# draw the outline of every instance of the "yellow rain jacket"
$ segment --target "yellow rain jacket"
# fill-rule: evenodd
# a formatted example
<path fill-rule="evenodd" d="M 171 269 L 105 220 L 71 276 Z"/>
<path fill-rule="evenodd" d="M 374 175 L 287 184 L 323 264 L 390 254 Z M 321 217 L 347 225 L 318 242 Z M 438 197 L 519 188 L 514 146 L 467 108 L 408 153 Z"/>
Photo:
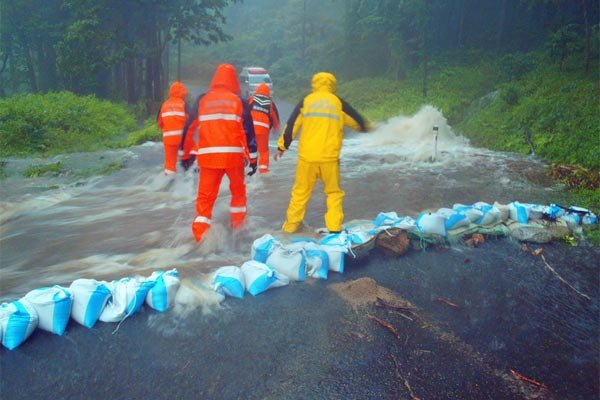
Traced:
<path fill-rule="evenodd" d="M 306 207 L 317 179 L 323 182 L 326 199 L 327 211 L 324 217 L 327 229 L 332 232 L 341 231 L 344 216 L 343 211 L 344 192 L 339 185 L 339 159 L 342 143 L 344 125 L 359 131 L 368 131 L 364 120 L 350 105 L 334 94 L 336 85 L 336 76 L 326 72 L 319 72 L 312 77 L 312 93 L 305 97 L 294 109 L 278 142 L 278 149 L 285 152 L 301 129 L 299 142 L 298 159 L 295 182 L 292 190 L 290 202 L 282 229 L 286 232 L 296 232 L 301 225 L 306 211 Z"/>
<path fill-rule="evenodd" d="M 290 116 L 282 134 L 278 141 L 278 148 L 282 151 L 286 151 L 302 128 L 298 148 L 298 158 L 310 162 L 331 161 L 338 160 L 342 144 L 344 126 L 359 131 L 365 132 L 367 128 L 365 121 L 349 104 L 334 94 L 336 87 L 336 79 L 333 74 L 326 72 L 319 72 L 312 77 L 312 93 L 305 97 L 295 108 Z"/>

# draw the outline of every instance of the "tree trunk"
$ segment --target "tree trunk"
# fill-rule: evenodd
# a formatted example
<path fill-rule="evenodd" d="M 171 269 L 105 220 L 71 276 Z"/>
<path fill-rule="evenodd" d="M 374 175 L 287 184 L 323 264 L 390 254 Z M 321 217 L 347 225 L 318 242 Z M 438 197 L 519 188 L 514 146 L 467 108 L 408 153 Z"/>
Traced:
<path fill-rule="evenodd" d="M 588 74 L 590 65 L 590 49 L 591 43 L 588 15 L 587 0 L 581 0 L 583 12 L 584 21 L 585 41 L 585 65 L 584 70 L 586 74 Z"/>
<path fill-rule="evenodd" d="M 130 55 L 126 62 L 126 76 L 127 96 L 127 100 L 129 104 L 134 104 L 137 102 L 136 85 L 135 61 Z"/>
<path fill-rule="evenodd" d="M 27 71 L 30 87 L 33 93 L 34 92 L 38 92 L 38 86 L 34 68 L 32 56 L 29 48 L 25 48 L 25 54 L 27 67 Z"/>

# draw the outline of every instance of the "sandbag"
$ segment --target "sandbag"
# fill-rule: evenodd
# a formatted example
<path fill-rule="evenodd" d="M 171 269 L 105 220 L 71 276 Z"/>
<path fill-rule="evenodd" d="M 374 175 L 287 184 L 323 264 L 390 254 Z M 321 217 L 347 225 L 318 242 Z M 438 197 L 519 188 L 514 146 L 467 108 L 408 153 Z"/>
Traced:
<path fill-rule="evenodd" d="M 442 236 L 446 236 L 447 233 L 445 225 L 445 216 L 435 213 L 421 213 L 416 220 L 416 225 L 420 233 L 429 234 L 436 234 Z"/>
<path fill-rule="evenodd" d="M 176 293 L 180 286 L 180 281 L 178 271 L 174 269 L 167 271 L 155 271 L 146 281 L 153 281 L 154 284 L 148 292 L 145 300 L 148 305 L 153 309 L 160 312 L 165 312 L 173 305 Z"/>
<path fill-rule="evenodd" d="M 311 242 L 307 242 L 304 246 L 306 260 L 306 264 L 307 272 L 309 276 L 317 278 L 326 280 L 328 278 L 329 262 L 329 256 L 327 252 L 319 245 Z"/>
<path fill-rule="evenodd" d="M 509 209 L 509 218 L 512 220 L 522 224 L 526 224 L 529 219 L 529 209 L 525 205 L 521 204 L 516 200 L 508 205 Z"/>
<path fill-rule="evenodd" d="M 510 213 L 509 206 L 507 205 L 501 204 L 497 202 L 494 202 L 493 206 L 498 209 L 500 213 L 498 222 L 504 222 L 508 220 Z"/>
<path fill-rule="evenodd" d="M 474 208 L 482 212 L 482 216 L 473 222 L 479 225 L 488 225 L 496 223 L 500 220 L 501 216 L 501 211 L 495 206 L 490 205 L 484 202 L 478 202 L 473 204 Z"/>
<path fill-rule="evenodd" d="M 279 273 L 267 265 L 256 260 L 252 260 L 244 263 L 241 267 L 242 272 L 244 276 L 244 280 L 246 284 L 246 289 L 251 295 L 255 296 L 271 288 L 284 286 L 289 284 L 289 278 L 286 276 Z"/>
<path fill-rule="evenodd" d="M 306 268 L 305 257 L 302 243 L 299 242 L 286 245 L 278 245 L 274 246 L 272 252 L 264 263 L 276 271 L 287 276 L 290 280 L 299 281 L 304 281 L 306 278 Z"/>
<path fill-rule="evenodd" d="M 416 229 L 415 220 L 408 216 L 403 216 L 405 217 L 398 216 L 396 212 L 382 212 L 377 215 L 373 223 L 377 227 L 383 227 L 387 226 L 407 230 L 412 230 Z"/>
<path fill-rule="evenodd" d="M 537 204 L 523 203 L 522 206 L 526 207 L 528 212 L 528 216 L 530 220 L 537 220 L 542 219 L 545 208 L 545 206 L 539 205 Z"/>
<path fill-rule="evenodd" d="M 450 230 L 459 228 L 464 226 L 468 226 L 471 222 L 469 218 L 467 217 L 466 213 L 462 213 L 458 212 L 453 209 L 445 208 L 441 208 L 436 212 L 446 218 L 444 224 L 446 232 Z"/>
<path fill-rule="evenodd" d="M 213 289 L 218 293 L 228 296 L 238 298 L 243 298 L 246 288 L 244 275 L 240 267 L 234 266 L 225 266 L 217 269 L 213 274 L 212 285 Z"/>
<path fill-rule="evenodd" d="M 321 239 L 319 243 L 322 249 L 327 252 L 329 260 L 329 270 L 336 272 L 343 273 L 345 264 L 345 255 L 349 250 L 351 246 L 351 243 L 346 232 L 342 231 L 341 233 L 334 234 L 330 234 Z"/>
<path fill-rule="evenodd" d="M 48 331 L 58 335 L 63 335 L 65 331 L 70 317 L 73 298 L 72 293 L 68 290 L 58 285 L 53 285 L 55 286 L 36 289 L 29 292 L 24 297 L 35 309 L 38 316 L 38 328 Z"/>
<path fill-rule="evenodd" d="M 73 295 L 73 302 L 71 312 L 71 318 L 80 324 L 88 328 L 92 328 L 94 326 L 111 296 L 111 292 L 106 282 L 100 282 L 93 279 L 77 279 L 71 283 L 69 289 Z"/>
<path fill-rule="evenodd" d="M 387 256 L 397 256 L 405 254 L 409 250 L 410 242 L 406 231 L 398 228 L 391 228 L 379 233 L 376 240 L 376 246 L 382 250 Z"/>
<path fill-rule="evenodd" d="M 108 286 L 111 291 L 111 299 L 106 305 L 98 319 L 103 322 L 118 322 L 137 312 L 141 308 L 150 289 L 154 286 L 155 282 L 146 280 L 137 276 L 135 277 L 130 277 L 111 282 Z"/>
<path fill-rule="evenodd" d="M 0 304 L 0 335 L 2 343 L 7 349 L 11 350 L 19 346 L 28 338 L 38 325 L 38 315 L 33 306 L 25 298 L 8 303 L 4 303 Z"/>
<path fill-rule="evenodd" d="M 566 223 L 559 221 L 551 223 L 545 223 L 541 221 L 536 221 L 526 224 L 522 224 L 515 222 L 511 222 L 507 224 L 511 237 L 516 240 L 524 242 L 543 243 L 548 243 L 554 240 L 558 240 L 568 235 L 572 232 Z"/>
<path fill-rule="evenodd" d="M 259 238 L 254 241 L 251 250 L 251 256 L 252 260 L 258 261 L 264 263 L 273 250 L 275 245 L 279 243 L 279 241 L 269 234 L 266 234 Z"/>
<path fill-rule="evenodd" d="M 470 222 L 474 222 L 482 216 L 482 212 L 478 209 L 472 206 L 457 203 L 453 205 L 452 209 L 457 212 L 466 215 Z"/>

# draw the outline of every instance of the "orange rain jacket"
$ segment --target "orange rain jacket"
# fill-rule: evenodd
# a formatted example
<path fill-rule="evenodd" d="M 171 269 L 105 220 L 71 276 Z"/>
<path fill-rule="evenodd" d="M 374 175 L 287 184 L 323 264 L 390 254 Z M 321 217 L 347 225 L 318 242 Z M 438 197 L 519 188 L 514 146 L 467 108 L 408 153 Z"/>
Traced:
<path fill-rule="evenodd" d="M 221 64 L 217 68 L 208 92 L 199 97 L 186 124 L 181 142 L 181 147 L 184 151 L 182 159 L 189 157 L 188 153 L 195 154 L 199 166 L 209 168 L 230 168 L 244 165 L 244 159 L 248 158 L 251 163 L 255 163 L 257 155 L 255 136 L 252 119 L 248 105 L 241 99 L 239 85 L 235 68 L 229 64 Z M 197 144 L 193 143 L 192 134 L 197 126 L 199 131 L 199 139 Z"/>
<path fill-rule="evenodd" d="M 157 123 L 163 134 L 163 144 L 177 146 L 180 144 L 184 126 L 188 117 L 188 111 L 186 108 L 185 98 L 187 95 L 187 91 L 185 87 L 181 82 L 176 81 L 170 86 L 169 97 L 162 105 L 157 116 Z"/>
<path fill-rule="evenodd" d="M 257 88 L 255 95 L 251 96 L 249 100 L 254 127 L 256 135 L 268 135 L 271 129 L 279 130 L 280 121 L 279 120 L 279 114 L 276 106 L 270 97 L 270 91 L 269 86 L 262 82 Z"/>

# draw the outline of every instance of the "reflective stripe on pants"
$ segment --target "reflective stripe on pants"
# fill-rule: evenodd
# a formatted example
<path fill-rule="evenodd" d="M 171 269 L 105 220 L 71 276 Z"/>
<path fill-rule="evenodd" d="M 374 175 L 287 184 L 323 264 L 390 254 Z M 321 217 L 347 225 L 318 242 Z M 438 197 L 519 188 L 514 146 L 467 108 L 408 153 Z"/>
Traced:
<path fill-rule="evenodd" d="M 292 189 L 290 201 L 286 216 L 286 220 L 282 227 L 283 231 L 288 232 L 295 232 L 303 221 L 306 211 L 306 207 L 312 193 L 317 178 L 323 182 L 326 201 L 327 211 L 324 218 L 326 226 L 329 231 L 341 231 L 344 216 L 343 211 L 343 199 L 345 194 L 339 185 L 339 160 L 328 162 L 307 162 L 299 159 L 298 162 L 295 181 Z"/>

